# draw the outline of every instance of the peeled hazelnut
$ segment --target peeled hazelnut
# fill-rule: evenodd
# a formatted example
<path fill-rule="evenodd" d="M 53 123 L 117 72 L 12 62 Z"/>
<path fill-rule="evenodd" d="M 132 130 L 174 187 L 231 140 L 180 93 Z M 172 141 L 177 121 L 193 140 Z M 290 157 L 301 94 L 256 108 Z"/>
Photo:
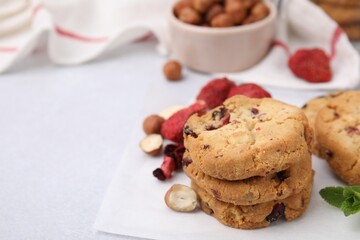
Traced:
<path fill-rule="evenodd" d="M 260 2 L 259 1 L 251 10 L 251 12 L 249 16 L 245 19 L 243 23 L 246 24 L 248 24 L 259 21 L 265 18 L 269 14 L 269 10 L 267 6 L 264 3 Z"/>
<path fill-rule="evenodd" d="M 162 125 L 165 120 L 164 118 L 158 115 L 153 114 L 144 119 L 143 124 L 143 129 L 146 134 L 160 134 Z"/>
<path fill-rule="evenodd" d="M 180 80 L 182 76 L 182 67 L 180 63 L 176 61 L 172 60 L 171 60 L 167 62 L 166 63 L 163 68 L 163 72 L 165 76 L 168 80 L 173 81 Z"/>
<path fill-rule="evenodd" d="M 260 2 L 258 3 L 252 8 L 251 13 L 251 14 L 256 16 L 258 20 L 265 18 L 269 13 L 269 10 L 265 3 Z"/>
<path fill-rule="evenodd" d="M 212 19 L 219 14 L 223 13 L 224 12 L 224 8 L 220 4 L 216 4 L 214 5 L 210 8 L 206 14 L 206 18 L 205 16 L 207 22 L 211 22 Z"/>
<path fill-rule="evenodd" d="M 227 1 L 225 5 L 225 12 L 232 15 L 234 22 L 236 25 L 241 23 L 246 17 L 246 9 L 242 1 L 232 0 L 231 1 Z"/>
<path fill-rule="evenodd" d="M 171 209 L 175 211 L 182 212 L 189 212 L 193 211 L 196 207 L 197 203 L 197 195 L 195 191 L 191 188 L 187 186 L 180 184 L 174 184 L 166 193 L 165 198 L 165 202 L 167 206 Z"/>
<path fill-rule="evenodd" d="M 215 3 L 216 3 L 216 0 L 193 0 L 193 5 L 194 9 L 200 13 L 204 13 L 209 10 L 211 6 Z"/>
<path fill-rule="evenodd" d="M 175 4 L 174 8 L 174 12 L 177 17 L 178 17 L 182 9 L 186 7 L 192 7 L 192 0 L 181 0 Z"/>
<path fill-rule="evenodd" d="M 158 114 L 165 119 L 165 120 L 172 116 L 173 114 L 182 109 L 186 107 L 178 105 L 176 106 L 172 106 L 165 109 Z"/>
<path fill-rule="evenodd" d="M 242 0 L 243 3 L 246 9 L 252 8 L 256 3 L 260 2 L 260 0 Z"/>
<path fill-rule="evenodd" d="M 196 25 L 200 24 L 201 20 L 201 17 L 197 11 L 190 7 L 183 7 L 178 16 L 179 20 L 185 23 Z"/>
<path fill-rule="evenodd" d="M 234 21 L 231 15 L 230 14 L 222 13 L 213 18 L 213 20 L 211 22 L 211 26 L 214 27 L 230 27 L 235 25 Z"/>
<path fill-rule="evenodd" d="M 155 156 L 161 153 L 162 148 L 163 144 L 163 139 L 161 135 L 159 134 L 150 134 L 140 141 L 140 148 L 147 154 L 153 156 Z"/>

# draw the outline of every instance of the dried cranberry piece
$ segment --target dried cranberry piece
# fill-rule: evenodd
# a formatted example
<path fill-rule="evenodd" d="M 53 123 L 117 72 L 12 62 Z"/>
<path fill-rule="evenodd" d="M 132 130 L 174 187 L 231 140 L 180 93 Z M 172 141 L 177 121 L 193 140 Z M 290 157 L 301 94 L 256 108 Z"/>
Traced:
<path fill-rule="evenodd" d="M 164 149 L 164 155 L 169 157 L 172 158 L 175 163 L 175 170 L 183 168 L 182 167 L 182 161 L 183 155 L 185 151 L 185 147 L 181 144 L 176 145 L 174 144 L 168 144 Z"/>
<path fill-rule="evenodd" d="M 271 223 L 272 222 L 277 221 L 280 217 L 284 216 L 285 210 L 285 205 L 282 203 L 278 204 L 276 204 L 273 208 L 272 212 L 266 217 L 266 220 Z"/>
<path fill-rule="evenodd" d="M 221 116 L 219 120 L 219 121 L 216 122 L 210 125 L 205 127 L 206 130 L 209 131 L 218 129 L 229 123 L 230 123 L 230 115 L 226 108 L 226 111 L 221 112 L 219 113 L 215 113 L 218 111 L 214 111 L 213 114 L 213 119 L 214 121 L 217 115 Z M 214 113 L 216 114 L 214 116 Z"/>
<path fill-rule="evenodd" d="M 166 178 L 163 172 L 160 168 L 158 168 L 153 171 L 153 176 L 157 178 L 158 180 L 163 181 L 166 179 Z"/>
<path fill-rule="evenodd" d="M 333 152 L 329 150 L 325 150 L 325 154 L 329 159 L 333 158 L 334 154 Z"/>
<path fill-rule="evenodd" d="M 211 126 L 206 126 L 206 130 L 209 131 L 210 131 L 214 130 L 219 129 L 213 125 L 209 125 Z"/>
<path fill-rule="evenodd" d="M 173 155 L 175 151 L 178 146 L 179 145 L 173 144 L 169 144 L 165 146 L 164 151 L 164 155 L 170 156 L 174 156 Z"/>
<path fill-rule="evenodd" d="M 259 112 L 260 111 L 256 108 L 252 108 L 251 111 L 252 114 L 257 115 Z"/>
<path fill-rule="evenodd" d="M 221 195 L 219 191 L 215 189 L 211 189 L 212 192 L 214 197 L 217 199 L 220 199 Z"/>
<path fill-rule="evenodd" d="M 215 120 L 216 120 L 218 116 L 220 120 L 221 119 L 224 118 L 228 111 L 226 108 L 223 107 L 221 108 L 218 110 L 217 110 L 212 113 L 212 119 Z"/>
<path fill-rule="evenodd" d="M 335 119 L 339 118 L 340 116 L 340 114 L 336 112 L 333 113 Z"/>
<path fill-rule="evenodd" d="M 355 135 L 360 135 L 360 130 L 356 127 L 350 126 L 345 129 L 350 136 L 354 135 L 357 134 Z"/>
<path fill-rule="evenodd" d="M 198 136 L 196 133 L 191 130 L 189 126 L 185 126 L 183 131 L 185 135 L 189 135 L 194 138 L 197 138 Z"/>
<path fill-rule="evenodd" d="M 281 181 L 283 181 L 289 177 L 287 171 L 285 170 L 283 171 L 281 171 L 276 173 L 276 177 Z"/>
<path fill-rule="evenodd" d="M 192 160 L 188 158 L 184 158 L 183 160 L 182 158 L 182 166 L 185 167 L 186 167 L 192 163 Z"/>

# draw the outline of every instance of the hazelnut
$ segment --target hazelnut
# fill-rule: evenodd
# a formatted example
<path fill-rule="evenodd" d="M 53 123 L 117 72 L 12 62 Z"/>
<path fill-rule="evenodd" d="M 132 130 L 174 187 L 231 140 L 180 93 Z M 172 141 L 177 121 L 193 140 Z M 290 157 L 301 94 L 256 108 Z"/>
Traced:
<path fill-rule="evenodd" d="M 150 134 L 141 140 L 139 145 L 142 150 L 147 154 L 151 156 L 155 156 L 161 153 L 163 143 L 163 139 L 161 135 L 159 134 Z"/>
<path fill-rule="evenodd" d="M 204 13 L 209 10 L 212 5 L 216 3 L 216 0 L 193 0 L 193 8 L 200 13 Z"/>
<path fill-rule="evenodd" d="M 220 4 L 216 4 L 214 5 L 210 8 L 206 14 L 206 18 L 205 16 L 207 22 L 211 22 L 212 19 L 219 14 L 223 13 L 224 12 L 224 8 Z"/>
<path fill-rule="evenodd" d="M 232 15 L 234 22 L 237 25 L 242 23 L 242 22 L 246 17 L 246 9 L 242 1 L 234 0 L 230 0 L 232 1 L 227 1 L 225 5 L 225 12 Z"/>
<path fill-rule="evenodd" d="M 248 9 L 253 7 L 256 3 L 260 2 L 260 0 L 242 0 L 243 3 L 245 8 Z"/>
<path fill-rule="evenodd" d="M 256 22 L 261 20 L 265 18 L 269 14 L 269 10 L 267 6 L 264 3 L 260 2 L 259 1 L 251 10 L 251 12 L 249 16 L 245 19 L 243 23 L 246 24 L 248 24 Z"/>
<path fill-rule="evenodd" d="M 200 24 L 201 20 L 201 18 L 198 12 L 192 8 L 190 7 L 184 7 L 180 12 L 178 17 L 180 21 L 184 22 L 185 23 L 196 25 Z"/>
<path fill-rule="evenodd" d="M 186 7 L 192 7 L 192 0 L 181 0 L 175 4 L 174 9 L 175 16 L 177 16 L 178 17 L 182 9 Z"/>
<path fill-rule="evenodd" d="M 187 186 L 180 184 L 174 184 L 166 193 L 165 198 L 165 202 L 167 206 L 171 209 L 175 211 L 182 212 L 190 212 L 194 210 L 195 210 L 197 203 L 197 195 L 195 191 L 191 188 Z"/>
<path fill-rule="evenodd" d="M 185 108 L 184 106 L 176 105 L 177 106 L 172 106 L 165 109 L 158 114 L 165 119 L 165 120 L 169 118 L 174 114 L 180 110 Z"/>
<path fill-rule="evenodd" d="M 158 115 L 153 114 L 144 119 L 143 124 L 143 129 L 146 134 L 160 134 L 162 125 L 165 120 L 164 118 Z"/>
<path fill-rule="evenodd" d="M 180 63 L 176 61 L 172 60 L 171 60 L 167 62 L 166 63 L 163 68 L 163 72 L 167 80 L 173 81 L 180 80 L 182 76 L 182 67 Z"/>
<path fill-rule="evenodd" d="M 211 26 L 214 27 L 227 27 L 234 26 L 234 21 L 231 15 L 230 14 L 222 13 L 213 18 L 213 20 L 211 22 Z"/>

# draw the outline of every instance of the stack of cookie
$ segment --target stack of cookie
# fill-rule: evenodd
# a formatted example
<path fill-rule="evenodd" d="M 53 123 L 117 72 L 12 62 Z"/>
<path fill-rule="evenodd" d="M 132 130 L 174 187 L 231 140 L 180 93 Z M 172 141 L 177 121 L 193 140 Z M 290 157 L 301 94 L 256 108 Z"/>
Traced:
<path fill-rule="evenodd" d="M 201 209 L 230 227 L 249 229 L 265 227 L 282 216 L 287 220 L 292 220 L 303 214 L 310 200 L 313 177 L 309 147 L 311 142 L 312 134 L 305 116 L 299 108 L 268 98 L 262 99 L 252 99 L 242 96 L 234 96 L 226 101 L 220 106 L 201 116 L 193 115 L 186 123 L 184 129 L 184 142 L 186 149 L 183 161 L 183 169 L 187 176 L 191 179 L 193 187 L 201 200 Z"/>
<path fill-rule="evenodd" d="M 345 182 L 350 185 L 360 185 L 360 91 L 345 91 L 333 93 L 310 100 L 303 108 L 304 112 L 307 116 L 310 124 L 313 128 L 315 133 L 315 143 L 312 149 L 313 153 L 326 160 L 334 172 Z"/>
<path fill-rule="evenodd" d="M 351 40 L 360 40 L 360 0 L 311 0 L 318 5 L 332 18 L 337 22 L 338 22 L 341 27 L 348 35 Z"/>

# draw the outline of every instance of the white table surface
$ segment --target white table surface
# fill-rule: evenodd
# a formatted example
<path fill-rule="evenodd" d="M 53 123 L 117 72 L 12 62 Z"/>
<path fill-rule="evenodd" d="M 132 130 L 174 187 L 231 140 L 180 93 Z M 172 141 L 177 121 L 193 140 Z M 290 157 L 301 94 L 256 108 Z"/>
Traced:
<path fill-rule="evenodd" d="M 13 240 L 27 239 L 31 240 L 46 239 L 56 240 L 63 239 L 134 239 L 96 232 L 93 227 L 103 197 L 116 169 L 117 164 L 126 145 L 133 128 L 133 124 L 141 108 L 148 84 L 154 79 L 163 78 L 161 71 L 164 59 L 155 52 L 155 41 L 127 46 L 87 65 L 71 67 L 55 66 L 49 62 L 44 51 L 40 51 L 5 75 L 0 75 L 0 239 Z M 209 76 L 187 71 L 185 81 L 209 80 Z"/>

